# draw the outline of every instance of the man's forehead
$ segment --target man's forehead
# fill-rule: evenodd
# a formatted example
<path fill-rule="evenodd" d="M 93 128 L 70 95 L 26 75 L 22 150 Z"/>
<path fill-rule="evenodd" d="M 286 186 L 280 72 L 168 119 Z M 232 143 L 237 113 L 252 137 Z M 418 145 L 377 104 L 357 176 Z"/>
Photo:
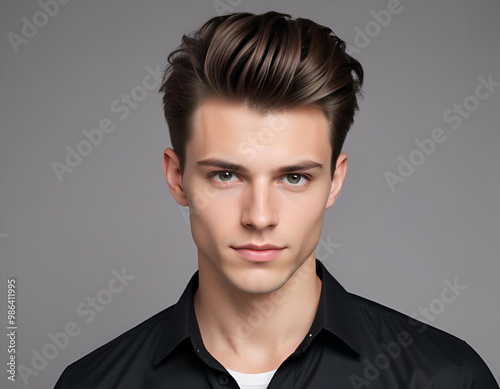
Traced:
<path fill-rule="evenodd" d="M 190 138 L 197 138 L 201 142 L 205 142 L 211 139 L 226 139 L 231 136 L 236 137 L 245 133 L 253 133 L 247 140 L 249 144 L 263 145 L 278 141 L 286 142 L 289 137 L 302 138 L 306 141 L 320 137 L 321 141 L 328 140 L 330 131 L 328 121 L 322 110 L 313 106 L 302 106 L 284 109 L 276 111 L 261 112 L 240 103 L 223 102 L 215 100 L 209 100 L 204 102 L 194 114 L 191 128 L 192 132 Z"/>

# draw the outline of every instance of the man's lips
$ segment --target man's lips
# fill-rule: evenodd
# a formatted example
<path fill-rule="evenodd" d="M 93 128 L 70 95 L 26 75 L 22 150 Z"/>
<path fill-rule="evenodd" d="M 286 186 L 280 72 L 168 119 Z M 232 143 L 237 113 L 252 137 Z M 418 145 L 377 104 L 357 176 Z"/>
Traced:
<path fill-rule="evenodd" d="M 240 256 L 249 261 L 254 262 L 267 262 L 272 260 L 278 256 L 285 248 L 279 246 L 268 244 L 260 245 L 249 244 L 241 246 L 231 246 Z"/>

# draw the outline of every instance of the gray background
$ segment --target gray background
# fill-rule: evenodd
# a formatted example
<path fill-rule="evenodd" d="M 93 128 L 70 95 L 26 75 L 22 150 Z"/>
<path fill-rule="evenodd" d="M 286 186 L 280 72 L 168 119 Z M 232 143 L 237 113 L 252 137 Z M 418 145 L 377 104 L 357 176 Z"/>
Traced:
<path fill-rule="evenodd" d="M 7 35 L 12 32 L 21 36 L 24 16 L 30 21 L 43 8 L 35 1 L 0 1 L 0 177 L 1 333 L 7 332 L 6 310 L 7 277 L 18 278 L 18 363 L 31 368 L 33 348 L 39 352 L 51 341 L 47 334 L 63 331 L 67 322 L 74 321 L 82 331 L 37 374 L 29 378 L 29 387 L 51 388 L 67 365 L 176 301 L 196 267 L 196 252 L 185 214 L 171 197 L 162 172 L 162 150 L 170 144 L 158 93 L 152 90 L 123 120 L 110 108 L 113 101 L 142 83 L 147 66 L 164 68 L 167 54 L 179 45 L 182 34 L 190 32 L 218 13 L 212 1 L 72 1 L 63 6 L 15 53 Z M 500 381 L 499 292 L 500 213 L 498 204 L 500 155 L 499 109 L 500 87 L 484 100 L 455 131 L 442 114 L 474 93 L 480 75 L 500 81 L 499 1 L 403 1 L 387 26 L 376 29 L 372 12 L 387 8 L 389 1 L 222 1 L 237 11 L 261 12 L 275 10 L 310 18 L 331 28 L 353 47 L 358 29 L 372 28 L 370 42 L 355 55 L 366 70 L 365 99 L 343 150 L 348 154 L 348 174 L 339 199 L 326 216 L 321 239 L 334 243 L 328 252 L 322 246 L 316 253 L 346 289 L 409 314 L 438 303 L 446 279 L 468 287 L 430 323 L 469 342 L 480 354 Z M 397 173 L 400 155 L 407 159 L 416 146 L 414 140 L 428 138 L 437 126 L 448 136 L 410 177 L 390 190 L 383 172 Z M 74 149 L 85 138 L 81 131 L 94 129 L 106 117 L 116 126 L 71 173 L 65 173 L 61 183 L 50 165 L 55 161 L 65 163 L 66 145 Z M 136 277 L 88 324 L 77 312 L 77 306 L 107 287 L 114 269 L 119 270 Z M 16 384 L 8 381 L 3 367 L 0 387 L 26 387 L 18 373 Z M 0 363 L 4 368 L 7 360 L 7 336 L 0 336 Z"/>

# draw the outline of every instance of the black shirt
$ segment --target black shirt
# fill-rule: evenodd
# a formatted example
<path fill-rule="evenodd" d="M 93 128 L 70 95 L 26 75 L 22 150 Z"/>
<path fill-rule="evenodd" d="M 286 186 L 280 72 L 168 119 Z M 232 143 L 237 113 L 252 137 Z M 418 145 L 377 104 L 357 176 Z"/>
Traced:
<path fill-rule="evenodd" d="M 316 315 L 310 331 L 295 351 L 283 362 L 274 375 L 267 389 L 303 389 L 361 388 L 378 389 L 398 388 L 413 389 L 456 389 L 461 388 L 490 389 L 499 388 L 491 372 L 476 352 L 465 342 L 436 328 L 424 324 L 389 308 L 347 292 L 334 278 L 320 261 L 316 260 L 317 275 L 322 281 L 321 297 Z M 118 388 L 179 389 L 238 388 L 237 383 L 225 369 L 204 347 L 194 311 L 193 298 L 198 286 L 198 273 L 196 271 L 177 303 L 152 317 L 67 367 L 57 383 L 55 389 L 79 389 L 83 388 L 104 389 Z"/>

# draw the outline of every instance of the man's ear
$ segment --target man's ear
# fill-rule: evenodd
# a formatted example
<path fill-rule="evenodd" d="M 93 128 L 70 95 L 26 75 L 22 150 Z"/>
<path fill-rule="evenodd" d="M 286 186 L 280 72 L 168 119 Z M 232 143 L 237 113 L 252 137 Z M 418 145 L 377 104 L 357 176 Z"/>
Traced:
<path fill-rule="evenodd" d="M 341 153 L 338 158 L 336 162 L 336 166 L 334 174 L 332 181 L 330 193 L 327 202 L 325 209 L 329 208 L 333 205 L 337 198 L 340 192 L 344 179 L 346 173 L 347 165 L 347 156 L 345 153 Z"/>
<path fill-rule="evenodd" d="M 177 203 L 183 206 L 188 206 L 187 198 L 182 181 L 182 176 L 180 168 L 180 164 L 178 156 L 172 148 L 165 148 L 163 156 L 163 165 L 166 181 L 170 191 Z"/>

